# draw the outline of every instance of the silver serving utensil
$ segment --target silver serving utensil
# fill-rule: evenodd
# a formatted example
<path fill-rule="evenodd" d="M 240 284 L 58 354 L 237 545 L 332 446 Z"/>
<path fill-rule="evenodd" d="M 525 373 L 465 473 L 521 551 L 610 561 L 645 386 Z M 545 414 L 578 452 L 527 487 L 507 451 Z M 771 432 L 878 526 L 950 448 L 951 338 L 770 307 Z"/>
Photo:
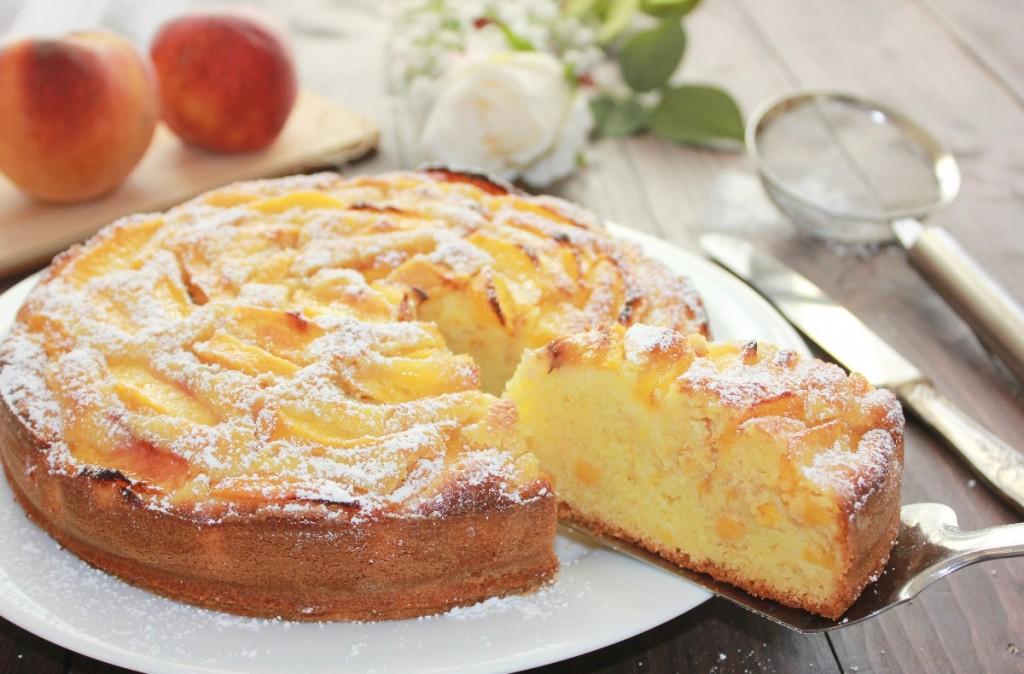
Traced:
<path fill-rule="evenodd" d="M 1020 512 L 1024 514 L 1024 455 L 983 427 L 938 392 L 922 372 L 846 309 L 810 281 L 770 255 L 741 239 L 718 233 L 702 235 L 700 245 L 709 256 L 760 292 L 795 326 L 847 368 L 860 373 L 873 385 L 893 389 L 906 406 L 943 438 L 946 442 L 992 489 Z"/>
<path fill-rule="evenodd" d="M 718 581 L 710 576 L 682 568 L 633 544 L 597 533 L 580 524 L 563 522 L 565 526 L 628 556 L 656 566 L 701 586 L 713 593 L 779 624 L 802 633 L 825 632 L 862 622 L 911 599 L 940 579 L 968 565 L 997 558 L 1024 556 L 1024 523 L 999 526 L 973 531 L 959 529 L 955 512 L 946 505 L 934 503 L 903 505 L 899 533 L 885 569 L 878 579 L 867 587 L 853 606 L 838 620 L 829 619 L 754 596 L 730 584 Z"/>
<path fill-rule="evenodd" d="M 761 107 L 750 119 L 745 140 L 768 195 L 795 224 L 818 237 L 843 241 L 896 242 L 907 250 L 908 260 L 963 318 L 986 347 L 1024 384 L 1024 311 L 943 228 L 923 225 L 921 220 L 951 203 L 959 193 L 961 178 L 955 159 L 938 141 L 914 121 L 891 108 L 861 97 L 827 90 L 810 90 L 784 96 Z"/>

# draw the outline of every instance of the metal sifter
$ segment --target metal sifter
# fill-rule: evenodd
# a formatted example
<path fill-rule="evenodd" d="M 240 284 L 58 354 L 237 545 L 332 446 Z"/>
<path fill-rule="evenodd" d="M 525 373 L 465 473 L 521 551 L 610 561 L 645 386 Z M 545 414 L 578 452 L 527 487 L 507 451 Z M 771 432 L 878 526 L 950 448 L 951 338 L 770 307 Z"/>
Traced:
<path fill-rule="evenodd" d="M 961 176 L 955 159 L 923 127 L 891 108 L 860 97 L 839 92 L 812 90 L 789 95 L 762 105 L 747 124 L 746 141 L 768 196 L 798 227 L 819 238 L 848 243 L 873 243 L 896 242 L 906 250 L 909 261 L 971 327 L 986 347 L 998 357 L 1024 385 L 1024 312 L 944 229 L 924 225 L 921 220 L 950 204 L 960 191 Z"/>

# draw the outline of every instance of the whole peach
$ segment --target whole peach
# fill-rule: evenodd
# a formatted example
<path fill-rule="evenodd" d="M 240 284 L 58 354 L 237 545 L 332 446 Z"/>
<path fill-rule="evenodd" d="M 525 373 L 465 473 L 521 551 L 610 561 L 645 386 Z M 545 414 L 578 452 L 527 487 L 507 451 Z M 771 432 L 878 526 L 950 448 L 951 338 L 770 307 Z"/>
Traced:
<path fill-rule="evenodd" d="M 121 183 L 143 156 L 153 136 L 158 114 L 156 91 L 149 66 L 128 40 L 108 31 L 72 33 L 61 38 L 26 38 L 9 42 L 0 47 L 0 169 L 12 182 L 37 199 L 55 202 L 76 202 L 100 196 Z"/>
<path fill-rule="evenodd" d="M 174 19 L 162 26 L 154 38 L 150 52 L 157 75 L 165 122 L 187 144 L 218 152 L 242 152 L 260 149 L 272 143 L 285 124 L 297 96 L 297 79 L 291 54 L 284 32 L 269 15 L 246 9 L 226 9 L 193 13 Z"/>

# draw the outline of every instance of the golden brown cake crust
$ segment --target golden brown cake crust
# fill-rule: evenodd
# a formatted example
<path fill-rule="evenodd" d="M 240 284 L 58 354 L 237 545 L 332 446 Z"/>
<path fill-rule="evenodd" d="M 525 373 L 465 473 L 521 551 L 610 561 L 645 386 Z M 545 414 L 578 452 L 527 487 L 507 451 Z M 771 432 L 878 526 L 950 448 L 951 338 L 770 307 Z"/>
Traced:
<path fill-rule="evenodd" d="M 165 596 L 208 608 L 249 616 L 301 620 L 381 620 L 427 615 L 494 596 L 530 590 L 553 577 L 558 565 L 551 546 L 555 524 L 555 500 L 549 493 L 518 507 L 496 506 L 485 484 L 474 494 L 459 494 L 460 508 L 440 518 L 385 517 L 355 526 L 347 522 L 313 517 L 242 517 L 203 521 L 142 506 L 121 477 L 114 474 L 59 474 L 48 470 L 44 444 L 26 428 L 5 402 L 0 407 L 0 450 L 9 484 L 28 515 L 60 543 L 86 561 L 129 582 Z"/>

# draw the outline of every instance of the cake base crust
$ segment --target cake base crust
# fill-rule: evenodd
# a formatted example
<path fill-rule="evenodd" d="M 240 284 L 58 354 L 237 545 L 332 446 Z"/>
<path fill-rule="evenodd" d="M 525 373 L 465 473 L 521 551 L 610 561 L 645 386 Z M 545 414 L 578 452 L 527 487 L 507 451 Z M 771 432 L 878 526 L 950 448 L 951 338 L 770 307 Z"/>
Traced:
<path fill-rule="evenodd" d="M 556 502 L 552 495 L 540 496 L 514 508 L 489 505 L 485 488 L 480 494 L 459 494 L 462 511 L 442 517 L 382 516 L 358 522 L 280 514 L 237 514 L 209 521 L 145 506 L 120 476 L 82 473 L 72 476 L 49 471 L 45 449 L 4 402 L 0 406 L 0 452 L 9 484 L 29 517 L 65 547 L 89 563 L 128 582 L 167 597 L 208 608 L 247 616 L 296 620 L 383 620 L 429 615 L 496 596 L 532 590 L 554 576 L 558 565 L 553 550 Z"/>

